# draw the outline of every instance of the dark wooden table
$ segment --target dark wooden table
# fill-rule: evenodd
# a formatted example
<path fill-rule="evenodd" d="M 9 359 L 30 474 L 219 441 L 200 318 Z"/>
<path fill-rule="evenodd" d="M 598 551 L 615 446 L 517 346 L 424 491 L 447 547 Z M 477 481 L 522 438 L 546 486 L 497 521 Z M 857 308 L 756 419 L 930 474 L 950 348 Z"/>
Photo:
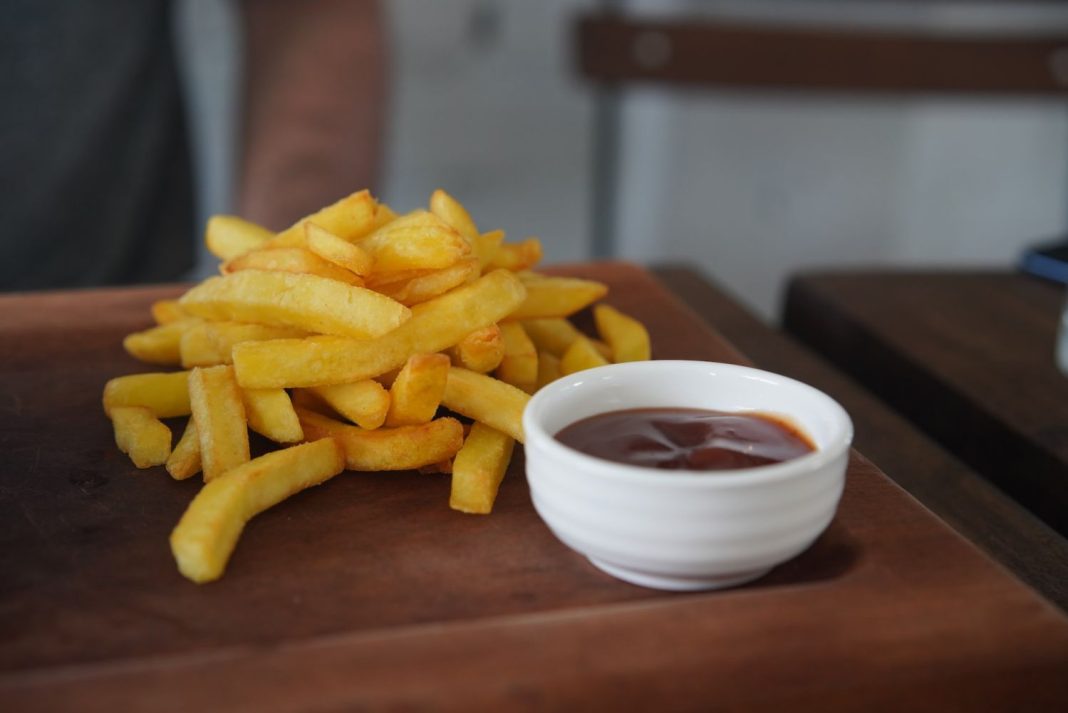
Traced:
<path fill-rule="evenodd" d="M 827 357 L 842 370 L 856 378 L 944 446 L 1063 535 L 1068 533 L 1068 378 L 1057 370 L 1054 360 L 1056 331 L 1065 296 L 1064 288 L 1038 278 L 1006 272 L 849 272 L 805 274 L 794 279 L 789 288 L 784 321 L 786 330 Z"/>
<path fill-rule="evenodd" d="M 417 474 L 346 474 L 271 509 L 250 523 L 222 580 L 200 588 L 180 578 L 167 551 L 166 536 L 199 484 L 175 481 L 157 469 L 138 472 L 114 449 L 107 421 L 99 411 L 99 388 L 107 377 L 137 369 L 118 346 L 122 334 L 147 322 L 146 306 L 174 287 L 0 297 L 0 430 L 5 450 L 0 481 L 0 710 L 379 709 L 572 709 L 895 710 L 940 710 L 989 707 L 1060 711 L 1068 705 L 1068 618 L 922 507 L 861 455 L 853 454 L 841 507 L 832 525 L 807 552 L 751 585 L 723 592 L 675 594 L 637 588 L 604 575 L 553 538 L 531 509 L 520 457 L 511 465 L 492 517 L 467 517 L 446 508 L 448 480 Z M 787 357 L 783 343 L 691 273 L 664 271 L 659 281 L 632 265 L 612 263 L 571 267 L 565 272 L 603 279 L 611 286 L 609 301 L 649 324 L 657 357 L 744 361 L 702 315 L 718 314 L 717 328 Z M 990 509 L 1007 523 L 1017 513 Z"/>

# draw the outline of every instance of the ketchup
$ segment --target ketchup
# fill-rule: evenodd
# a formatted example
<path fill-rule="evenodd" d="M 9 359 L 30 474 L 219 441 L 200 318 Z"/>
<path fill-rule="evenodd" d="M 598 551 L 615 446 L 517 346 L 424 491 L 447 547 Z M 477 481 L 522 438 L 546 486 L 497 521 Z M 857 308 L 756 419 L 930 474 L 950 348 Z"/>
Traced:
<path fill-rule="evenodd" d="M 808 438 L 793 426 L 771 415 L 755 413 L 733 413 L 699 409 L 671 408 L 640 408 L 603 413 L 573 423 L 556 434 L 556 439 L 566 445 L 589 455 L 615 462 L 658 469 L 706 471 L 749 468 L 793 459 L 815 450 Z"/>

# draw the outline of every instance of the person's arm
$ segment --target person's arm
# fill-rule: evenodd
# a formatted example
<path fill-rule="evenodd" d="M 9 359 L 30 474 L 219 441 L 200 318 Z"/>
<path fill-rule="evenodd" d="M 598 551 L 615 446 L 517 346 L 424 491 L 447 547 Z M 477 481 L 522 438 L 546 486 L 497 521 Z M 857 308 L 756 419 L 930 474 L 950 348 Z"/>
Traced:
<path fill-rule="evenodd" d="M 277 230 L 354 190 L 376 187 L 385 105 L 386 40 L 381 7 L 373 0 L 242 0 L 245 34 L 243 129 L 238 176 L 238 211 L 244 217 Z"/>

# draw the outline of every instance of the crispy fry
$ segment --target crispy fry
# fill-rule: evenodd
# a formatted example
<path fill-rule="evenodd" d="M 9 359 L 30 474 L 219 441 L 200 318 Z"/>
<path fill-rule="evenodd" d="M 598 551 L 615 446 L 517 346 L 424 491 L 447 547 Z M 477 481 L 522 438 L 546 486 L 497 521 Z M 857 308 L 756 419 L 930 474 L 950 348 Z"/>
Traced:
<path fill-rule="evenodd" d="M 488 373 L 498 367 L 504 355 L 504 345 L 501 330 L 498 325 L 494 324 L 478 330 L 467 335 L 453 347 L 447 351 L 454 365 L 480 373 Z"/>
<path fill-rule="evenodd" d="M 529 238 L 521 243 L 500 243 L 492 253 L 487 264 L 486 269 L 494 269 L 501 268 L 516 271 L 524 270 L 534 266 L 542 259 L 542 247 L 540 241 L 536 238 Z"/>
<path fill-rule="evenodd" d="M 165 464 L 167 472 L 176 480 L 184 480 L 201 471 L 201 458 L 199 444 L 199 438 L 194 419 L 190 418 L 182 435 L 167 459 Z"/>
<path fill-rule="evenodd" d="M 472 247 L 479 260 L 480 268 L 484 271 L 489 271 L 496 268 L 491 264 L 493 261 L 505 239 L 505 232 L 502 230 L 493 230 L 476 236 L 472 241 Z M 540 252 L 535 261 L 540 260 Z"/>
<path fill-rule="evenodd" d="M 376 230 L 369 236 L 358 243 L 361 247 L 374 257 L 374 272 L 391 272 L 415 269 L 439 269 L 448 267 L 471 252 L 470 246 L 458 232 L 438 217 L 426 211 L 414 211 Z"/>
<path fill-rule="evenodd" d="M 358 276 L 365 276 L 370 274 L 373 264 L 373 258 L 362 248 L 311 222 L 306 222 L 305 227 L 306 242 L 309 250 L 324 259 L 333 263 Z"/>
<path fill-rule="evenodd" d="M 504 432 L 522 443 L 524 439 L 522 424 L 522 413 L 531 396 L 515 387 L 494 378 L 451 366 L 442 403 L 446 408 Z"/>
<path fill-rule="evenodd" d="M 608 305 L 601 304 L 594 307 L 594 316 L 598 332 L 611 348 L 614 361 L 619 362 L 649 360 L 651 356 L 650 338 L 647 330 L 640 322 Z"/>
<path fill-rule="evenodd" d="M 545 351 L 559 357 L 563 355 L 571 345 L 581 334 L 577 328 L 564 318 L 543 318 L 526 320 L 522 322 L 527 333 L 538 349 Z"/>
<path fill-rule="evenodd" d="M 157 418 L 150 409 L 140 406 L 116 406 L 111 409 L 110 415 L 113 425 L 116 444 L 122 452 L 128 454 L 131 460 L 137 468 L 141 469 L 165 463 L 171 452 L 171 433 L 168 427 Z"/>
<path fill-rule="evenodd" d="M 218 579 L 222 574 L 246 523 L 257 514 L 302 490 L 326 481 L 345 469 L 341 448 L 330 437 L 313 442 L 295 446 L 267 454 L 233 469 L 203 487 L 186 510 L 170 537 L 171 549 L 181 573 L 194 582 L 202 583 Z"/>
<path fill-rule="evenodd" d="M 338 413 L 364 429 L 372 430 L 378 428 L 384 423 L 390 407 L 390 393 L 380 384 L 370 378 L 352 383 L 313 387 L 309 389 Z"/>
<path fill-rule="evenodd" d="M 378 293 L 314 275 L 254 270 L 245 270 L 225 276 L 210 278 L 185 294 L 181 300 L 182 308 L 209 319 L 246 321 L 364 339 L 381 335 L 393 330 L 411 317 L 408 308 Z"/>
<path fill-rule="evenodd" d="M 103 404 L 105 413 L 109 414 L 114 407 L 131 406 L 142 406 L 150 409 L 157 418 L 170 418 L 191 414 L 188 384 L 189 371 L 181 371 L 170 373 L 148 373 L 128 375 L 114 378 L 108 381 L 103 392 Z"/>
<path fill-rule="evenodd" d="M 273 247 L 302 247 L 305 243 L 305 223 L 311 222 L 345 240 L 352 241 L 362 238 L 371 232 L 375 225 L 376 203 L 368 191 L 362 190 L 345 197 L 313 214 L 299 220 L 270 240 L 269 245 Z"/>
<path fill-rule="evenodd" d="M 458 420 L 451 418 L 440 418 L 421 425 L 366 430 L 339 422 L 308 410 L 297 409 L 307 438 L 334 437 L 344 450 L 347 468 L 356 471 L 392 471 L 416 469 L 452 458 L 463 444 L 463 429 Z"/>
<path fill-rule="evenodd" d="M 144 362 L 161 365 L 179 365 L 181 360 L 180 351 L 181 338 L 186 331 L 202 321 L 195 318 L 185 318 L 128 335 L 123 341 L 123 347 L 132 356 Z"/>
<path fill-rule="evenodd" d="M 495 271 L 468 285 L 463 286 L 412 308 L 412 318 L 393 331 L 376 339 L 358 340 L 329 337 L 314 337 L 302 340 L 277 340 L 266 342 L 246 342 L 233 348 L 234 365 L 240 382 L 245 388 L 298 387 L 346 383 L 374 377 L 401 366 L 412 353 L 436 353 L 454 344 L 471 332 L 494 323 L 513 310 L 525 293 L 521 282 L 507 271 Z"/>
<path fill-rule="evenodd" d="M 406 271 L 402 273 L 381 273 L 367 283 L 369 287 L 390 297 L 405 305 L 411 306 L 426 301 L 457 287 L 477 279 L 481 273 L 477 259 L 473 258 L 464 258 L 449 267 L 440 270 L 424 271 Z M 402 275 L 401 279 L 389 279 L 394 275 Z"/>
<path fill-rule="evenodd" d="M 598 350 L 591 340 L 584 336 L 579 336 L 560 360 L 560 372 L 565 375 L 592 368 L 605 365 L 609 363 Z"/>
<path fill-rule="evenodd" d="M 167 324 L 190 316 L 182 310 L 176 299 L 172 300 L 159 300 L 153 303 L 151 307 L 151 311 L 154 321 L 159 325 Z"/>
<path fill-rule="evenodd" d="M 391 427 L 420 424 L 432 420 L 440 404 L 445 388 L 450 362 L 448 357 L 442 354 L 414 354 L 407 361 L 393 382 L 390 392 L 390 404 L 385 423 Z"/>
<path fill-rule="evenodd" d="M 471 242 L 480 234 L 470 215 L 463 205 L 442 189 L 436 189 L 432 194 L 429 202 L 429 206 L 432 213 L 440 218 Z"/>
<path fill-rule="evenodd" d="M 449 505 L 453 509 L 472 514 L 490 514 L 500 485 L 512 456 L 515 439 L 482 423 L 475 422 L 462 447 L 455 457 L 453 464 Z"/>
<path fill-rule="evenodd" d="M 586 307 L 604 296 L 607 292 L 607 286 L 598 282 L 574 278 L 544 277 L 524 283 L 528 292 L 526 301 L 509 316 L 509 320 L 522 320 L 553 317 L 566 317 Z"/>
<path fill-rule="evenodd" d="M 245 409 L 230 365 L 192 369 L 189 378 L 189 396 L 193 418 L 196 420 L 205 482 L 211 481 L 231 469 L 248 461 L 250 456 Z"/>
<path fill-rule="evenodd" d="M 539 350 L 538 355 L 538 372 L 537 376 L 536 389 L 539 389 L 557 379 L 562 375 L 561 372 L 560 359 L 549 352 Z"/>
<path fill-rule="evenodd" d="M 180 362 L 182 367 L 187 369 L 199 366 L 211 366 L 228 363 L 230 355 L 221 351 L 209 335 L 208 323 L 200 322 L 187 329 L 182 335 L 179 344 Z"/>
<path fill-rule="evenodd" d="M 221 260 L 229 260 L 246 252 L 265 246 L 275 235 L 265 228 L 235 216 L 217 215 L 211 217 L 208 221 L 205 234 L 205 241 L 209 251 Z"/>
<path fill-rule="evenodd" d="M 373 229 L 376 230 L 398 218 L 398 214 L 389 207 L 386 203 L 378 203 L 375 212 Z"/>
<path fill-rule="evenodd" d="M 315 275 L 357 286 L 363 286 L 363 280 L 353 272 L 325 259 L 308 249 L 301 247 L 278 247 L 259 249 L 245 253 L 224 263 L 219 270 L 225 275 L 244 270 L 261 270 Z"/>
<path fill-rule="evenodd" d="M 225 356 L 224 363 L 232 363 L 232 350 L 234 345 L 247 341 L 261 341 L 275 339 L 287 339 L 304 337 L 310 335 L 307 331 L 290 327 L 282 327 L 227 321 L 204 322 L 204 330 L 219 353 Z"/>
<path fill-rule="evenodd" d="M 303 432 L 289 396 L 284 389 L 242 389 L 241 394 L 249 428 L 273 441 L 280 443 L 294 443 L 304 440 Z"/>
<path fill-rule="evenodd" d="M 504 355 L 496 371 L 496 377 L 531 394 L 536 386 L 538 371 L 538 355 L 534 344 L 520 322 L 508 322 L 501 325 L 501 330 L 504 347 Z"/>

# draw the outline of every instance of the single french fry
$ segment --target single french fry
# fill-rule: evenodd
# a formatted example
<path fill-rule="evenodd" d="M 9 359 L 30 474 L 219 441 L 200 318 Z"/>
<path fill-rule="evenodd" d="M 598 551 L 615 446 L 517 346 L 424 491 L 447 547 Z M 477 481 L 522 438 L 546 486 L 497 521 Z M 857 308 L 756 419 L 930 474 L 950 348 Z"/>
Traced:
<path fill-rule="evenodd" d="M 247 252 L 264 246 L 275 236 L 270 230 L 235 216 L 215 215 L 208 220 L 205 235 L 205 241 L 209 251 L 221 260 L 228 260 Z"/>
<path fill-rule="evenodd" d="M 362 248 L 309 221 L 305 223 L 305 234 L 308 249 L 320 257 L 358 276 L 364 276 L 369 275 L 373 266 L 373 257 Z"/>
<path fill-rule="evenodd" d="M 379 202 L 376 207 L 374 218 L 373 230 L 376 230 L 398 218 L 397 213 L 390 208 L 387 204 Z"/>
<path fill-rule="evenodd" d="M 536 389 L 539 389 L 559 378 L 562 374 L 561 372 L 560 359 L 554 355 L 546 351 L 539 350 L 538 355 L 538 372 L 536 385 Z"/>
<path fill-rule="evenodd" d="M 302 247 L 274 247 L 254 250 L 227 261 L 220 268 L 221 273 L 225 275 L 244 270 L 261 270 L 302 274 L 310 274 L 356 286 L 363 286 L 363 280 L 353 272 L 321 257 L 310 250 Z"/>
<path fill-rule="evenodd" d="M 390 404 L 385 423 L 391 427 L 420 424 L 432 420 L 440 404 L 445 389 L 450 363 L 449 358 L 443 354 L 414 354 L 407 361 L 395 379 L 390 390 Z"/>
<path fill-rule="evenodd" d="M 471 243 L 480 233 L 470 215 L 460 202 L 441 189 L 437 189 L 432 194 L 429 202 L 429 206 L 432 213 L 440 218 L 452 227 Z"/>
<path fill-rule="evenodd" d="M 165 462 L 166 469 L 174 480 L 184 480 L 201 471 L 201 459 L 198 434 L 194 418 L 190 418 L 180 439 Z"/>
<path fill-rule="evenodd" d="M 331 437 L 337 440 L 345 454 L 346 468 L 356 471 L 395 471 L 416 469 L 452 458 L 463 444 L 463 426 L 454 418 L 441 418 L 419 425 L 367 430 L 339 422 L 308 410 L 297 409 L 307 438 Z"/>
<path fill-rule="evenodd" d="M 450 368 L 442 405 L 457 413 L 502 431 L 522 443 L 524 439 L 522 424 L 522 413 L 531 396 L 516 387 L 494 378 L 456 367 Z"/>
<path fill-rule="evenodd" d="M 328 437 L 317 441 L 294 446 L 269 453 L 235 468 L 206 484 L 194 498 L 170 536 L 170 543 L 179 571 L 191 581 L 202 583 L 217 579 L 222 575 L 245 525 L 252 517 L 304 489 L 322 483 L 344 470 L 343 454 L 338 444 Z"/>
<path fill-rule="evenodd" d="M 521 243 L 500 243 L 492 253 L 487 266 L 488 269 L 504 268 L 513 271 L 525 270 L 535 266 L 542 258 L 542 247 L 540 241 L 536 238 L 529 238 Z"/>
<path fill-rule="evenodd" d="M 495 230 L 480 234 L 472 240 L 472 247 L 479 260 L 480 268 L 484 271 L 488 271 L 496 268 L 492 265 L 493 261 L 505 239 L 505 232 L 502 230 Z M 535 263 L 540 259 L 540 250 L 536 259 L 535 257 Z"/>
<path fill-rule="evenodd" d="M 232 366 L 216 366 L 192 369 L 189 378 L 189 396 L 193 418 L 196 422 L 205 482 L 210 481 L 249 460 L 250 454 L 245 411 L 240 392 L 234 379 Z"/>
<path fill-rule="evenodd" d="M 128 455 L 136 467 L 141 469 L 165 463 L 171 453 L 171 433 L 168 427 L 159 420 L 150 409 L 140 406 L 115 406 L 110 412 L 116 443 L 120 450 Z"/>
<path fill-rule="evenodd" d="M 385 334 L 408 320 L 411 314 L 408 308 L 376 292 L 315 275 L 255 270 L 244 270 L 224 276 L 213 277 L 194 287 L 181 298 L 181 306 L 191 313 L 213 320 L 236 320 L 364 339 Z"/>
<path fill-rule="evenodd" d="M 410 306 L 426 301 L 457 287 L 477 279 L 481 273 L 477 258 L 463 258 L 450 267 L 431 271 L 406 271 L 402 274 L 412 276 L 396 280 L 385 280 L 380 278 L 391 276 L 388 272 L 380 274 L 378 280 L 368 282 L 369 287 L 403 304 Z"/>
<path fill-rule="evenodd" d="M 528 292 L 526 300 L 507 318 L 511 320 L 523 320 L 554 317 L 567 317 L 600 299 L 607 293 L 607 286 L 598 282 L 574 278 L 554 277 L 544 277 L 524 283 Z"/>
<path fill-rule="evenodd" d="M 504 355 L 496 371 L 496 377 L 531 394 L 535 389 L 538 373 L 538 355 L 534 344 L 520 322 L 507 322 L 500 325 L 504 347 Z"/>
<path fill-rule="evenodd" d="M 522 323 L 527 333 L 537 348 L 558 357 L 562 356 L 581 333 L 571 322 L 563 318 L 526 319 Z"/>
<path fill-rule="evenodd" d="M 609 363 L 596 348 L 590 339 L 584 336 L 579 336 L 560 360 L 560 372 L 565 375 L 592 368 L 605 365 Z"/>
<path fill-rule="evenodd" d="M 288 339 L 304 337 L 310 335 L 307 331 L 289 327 L 280 327 L 257 324 L 225 321 L 204 322 L 203 327 L 205 332 L 217 351 L 225 357 L 223 363 L 232 363 L 232 350 L 234 345 L 247 341 L 261 341 L 275 339 Z"/>
<path fill-rule="evenodd" d="M 182 310 L 176 299 L 168 299 L 155 301 L 151 307 L 151 311 L 154 321 L 159 325 L 167 324 L 178 320 L 190 316 Z"/>
<path fill-rule="evenodd" d="M 600 304 L 594 307 L 594 318 L 599 333 L 611 348 L 614 361 L 620 362 L 650 360 L 651 356 L 650 338 L 647 330 L 642 323 L 608 305 Z"/>
<path fill-rule="evenodd" d="M 302 247 L 305 243 L 305 224 L 311 222 L 345 240 L 352 241 L 362 238 L 371 232 L 375 226 L 376 203 L 368 191 L 362 190 L 345 197 L 315 213 L 301 219 L 268 241 L 271 247 Z"/>
<path fill-rule="evenodd" d="M 426 211 L 415 211 L 390 222 L 359 242 L 359 246 L 373 256 L 375 272 L 390 272 L 414 269 L 439 269 L 448 267 L 470 253 L 471 247 L 458 232 L 438 217 Z"/>
<path fill-rule="evenodd" d="M 488 373 L 498 367 L 504 355 L 504 345 L 501 329 L 497 324 L 493 324 L 468 334 L 453 347 L 447 351 L 454 365 L 480 373 Z"/>
<path fill-rule="evenodd" d="M 187 369 L 200 366 L 211 366 L 228 363 L 230 359 L 229 354 L 220 350 L 209 334 L 208 322 L 199 322 L 188 329 L 182 334 L 179 344 L 180 362 L 182 367 Z"/>
<path fill-rule="evenodd" d="M 145 362 L 160 365 L 179 365 L 181 360 L 180 349 L 181 338 L 186 331 L 202 321 L 195 318 L 184 318 L 128 335 L 123 339 L 123 347 L 131 356 Z"/>
<path fill-rule="evenodd" d="M 114 378 L 108 381 L 103 392 L 103 404 L 105 413 L 109 414 L 114 407 L 133 406 L 142 406 L 148 408 L 158 418 L 169 418 L 189 415 L 191 413 L 188 384 L 189 371 L 166 373 L 148 373 L 128 375 Z"/>
<path fill-rule="evenodd" d="M 364 429 L 371 430 L 379 428 L 385 421 L 390 405 L 390 394 L 382 385 L 372 379 L 367 379 L 351 383 L 314 387 L 309 389 L 338 413 Z"/>
<path fill-rule="evenodd" d="M 304 439 L 300 423 L 289 396 L 284 389 L 242 389 L 241 394 L 249 428 L 273 441 L 280 443 L 295 443 Z"/>
<path fill-rule="evenodd" d="M 509 272 L 501 270 L 488 274 L 477 280 L 412 308 L 412 318 L 393 331 L 374 339 L 360 340 L 331 337 L 315 337 L 299 340 L 275 340 L 263 342 L 247 342 L 233 346 L 233 358 L 238 380 L 244 388 L 286 388 L 348 383 L 374 377 L 401 366 L 411 354 L 439 352 L 455 344 L 470 332 L 493 324 L 512 311 L 523 299 L 525 289 L 520 281 Z"/>
<path fill-rule="evenodd" d="M 476 421 L 453 462 L 449 505 L 453 509 L 472 514 L 490 514 L 512 454 L 515 438 Z"/>

